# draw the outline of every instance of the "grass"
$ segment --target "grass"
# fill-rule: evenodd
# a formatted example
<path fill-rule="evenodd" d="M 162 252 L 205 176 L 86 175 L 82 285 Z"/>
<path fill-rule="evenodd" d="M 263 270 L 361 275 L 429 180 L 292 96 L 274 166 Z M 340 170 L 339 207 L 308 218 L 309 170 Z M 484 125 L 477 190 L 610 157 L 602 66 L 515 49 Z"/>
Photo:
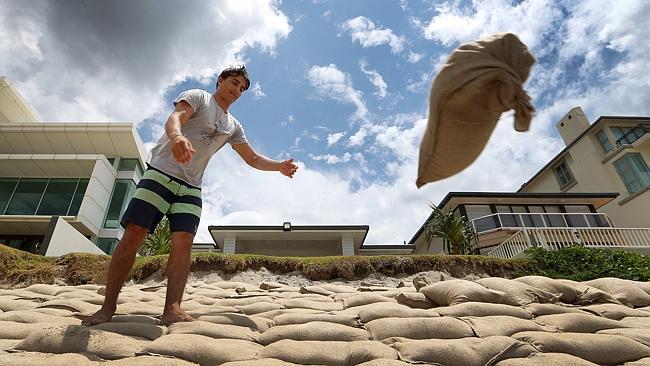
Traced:
<path fill-rule="evenodd" d="M 526 258 L 507 260 L 483 256 L 467 255 L 354 256 L 350 257 L 333 256 L 329 257 L 280 257 L 256 255 L 209 253 L 196 254 L 192 256 L 192 271 L 219 271 L 225 274 L 231 274 L 249 269 L 254 270 L 264 268 L 274 273 L 300 272 L 307 278 L 313 280 L 329 280 L 339 278 L 350 280 L 363 278 L 372 273 L 380 273 L 389 276 L 408 275 L 424 271 L 445 271 L 457 278 L 475 274 L 509 278 L 534 274 L 557 278 L 566 278 L 580 281 L 603 277 L 615 277 L 646 281 L 650 279 L 650 259 L 645 256 L 623 251 L 591 249 L 576 246 L 553 252 L 546 252 L 538 249 L 528 251 Z M 73 285 L 91 283 L 104 284 L 110 260 L 110 256 L 74 253 L 55 258 L 35 255 L 0 245 L 0 287 L 25 286 L 36 283 L 62 283 Z M 155 274 L 165 275 L 168 255 L 137 257 L 127 279 L 140 282 Z"/>

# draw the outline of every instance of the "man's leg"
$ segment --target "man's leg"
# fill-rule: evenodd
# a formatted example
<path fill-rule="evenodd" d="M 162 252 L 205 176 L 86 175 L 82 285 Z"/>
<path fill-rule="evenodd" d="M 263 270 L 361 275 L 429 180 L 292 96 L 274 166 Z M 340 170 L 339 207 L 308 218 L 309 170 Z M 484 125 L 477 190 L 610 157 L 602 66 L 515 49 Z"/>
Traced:
<path fill-rule="evenodd" d="M 172 243 L 171 253 L 168 260 L 167 273 L 167 279 L 168 277 L 166 300 L 161 320 L 161 325 L 168 325 L 175 322 L 188 321 L 192 321 L 195 319 L 180 309 L 180 305 L 191 266 L 191 251 L 194 235 L 188 232 L 178 231 L 172 233 L 171 239 Z"/>
<path fill-rule="evenodd" d="M 134 262 L 135 257 L 138 248 L 144 238 L 148 233 L 148 229 L 134 224 L 129 224 L 126 229 L 123 236 L 113 254 L 110 263 L 108 272 L 104 302 L 101 309 L 91 316 L 82 321 L 82 325 L 92 325 L 110 321 L 116 309 L 118 296 L 126 278 Z"/>

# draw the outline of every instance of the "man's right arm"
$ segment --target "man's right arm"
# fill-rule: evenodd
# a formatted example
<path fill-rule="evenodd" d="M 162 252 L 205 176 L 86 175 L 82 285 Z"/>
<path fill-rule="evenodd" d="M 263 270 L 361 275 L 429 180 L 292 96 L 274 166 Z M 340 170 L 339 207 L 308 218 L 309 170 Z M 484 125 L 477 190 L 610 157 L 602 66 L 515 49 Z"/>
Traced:
<path fill-rule="evenodd" d="M 172 154 L 177 161 L 183 164 L 187 164 L 191 159 L 192 155 L 195 151 L 190 142 L 186 137 L 182 135 L 181 129 L 181 125 L 187 123 L 194 112 L 189 103 L 184 100 L 182 100 L 176 104 L 175 109 L 168 118 L 165 124 L 165 130 L 171 144 Z"/>

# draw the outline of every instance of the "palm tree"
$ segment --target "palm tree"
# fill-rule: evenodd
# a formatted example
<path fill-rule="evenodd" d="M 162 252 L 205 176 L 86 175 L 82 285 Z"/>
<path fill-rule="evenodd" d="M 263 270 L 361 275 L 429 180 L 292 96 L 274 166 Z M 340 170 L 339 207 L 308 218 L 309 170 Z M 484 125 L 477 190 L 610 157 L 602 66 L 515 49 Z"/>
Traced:
<path fill-rule="evenodd" d="M 171 250 L 171 233 L 168 219 L 164 216 L 154 231 L 146 236 L 142 244 L 138 250 L 138 254 L 142 256 L 148 256 L 165 254 L 169 254 Z"/>
<path fill-rule="evenodd" d="M 439 237 L 443 239 L 444 249 L 447 253 L 454 254 L 471 254 L 474 248 L 474 244 L 476 241 L 476 235 L 470 222 L 464 217 L 454 215 L 453 211 L 449 210 L 443 210 L 431 204 L 433 212 L 425 225 L 426 242 L 430 245 L 434 237 Z"/>

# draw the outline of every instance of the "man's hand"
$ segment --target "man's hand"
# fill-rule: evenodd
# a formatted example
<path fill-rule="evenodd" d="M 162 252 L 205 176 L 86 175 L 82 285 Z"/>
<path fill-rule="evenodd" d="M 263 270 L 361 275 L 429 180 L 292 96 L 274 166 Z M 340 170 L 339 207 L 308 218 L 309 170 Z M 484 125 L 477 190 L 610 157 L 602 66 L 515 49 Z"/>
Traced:
<path fill-rule="evenodd" d="M 297 165 L 293 163 L 293 159 L 289 159 L 289 160 L 282 161 L 278 169 L 282 174 L 290 178 L 292 178 L 296 171 L 297 171 L 298 167 Z"/>
<path fill-rule="evenodd" d="M 190 163 L 193 153 L 197 151 L 192 147 L 191 142 L 187 138 L 182 135 L 176 135 L 171 141 L 171 149 L 174 157 L 179 163 L 184 164 Z"/>

